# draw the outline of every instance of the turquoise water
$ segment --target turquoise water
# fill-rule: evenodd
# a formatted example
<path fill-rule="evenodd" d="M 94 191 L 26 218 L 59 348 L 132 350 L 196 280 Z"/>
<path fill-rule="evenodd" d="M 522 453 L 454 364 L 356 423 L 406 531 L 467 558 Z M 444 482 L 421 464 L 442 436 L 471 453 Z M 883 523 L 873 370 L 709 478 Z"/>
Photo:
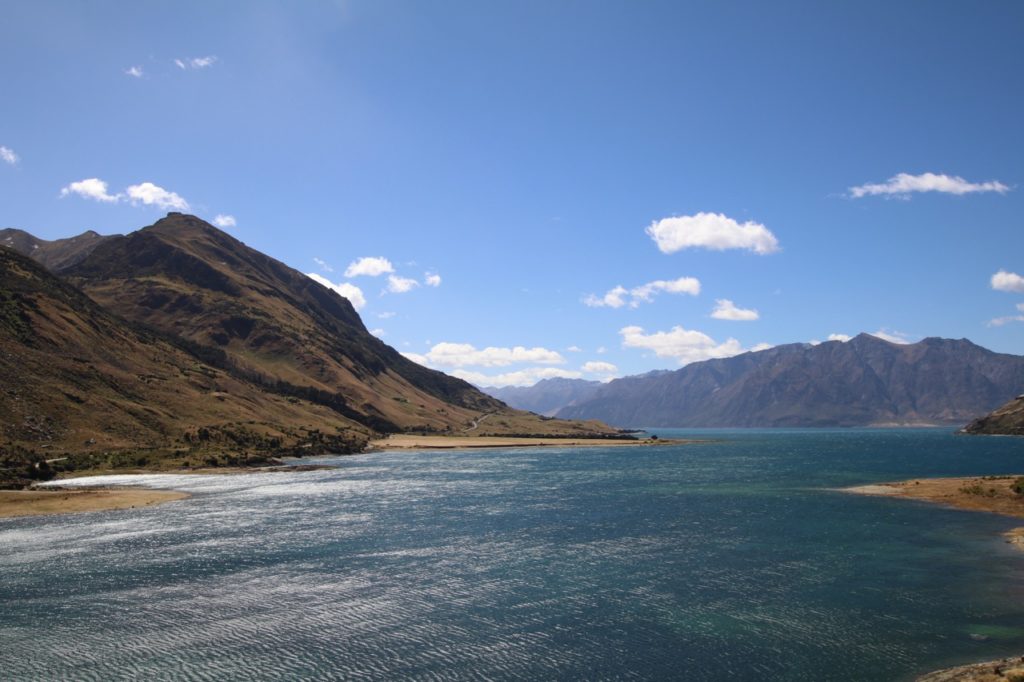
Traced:
<path fill-rule="evenodd" d="M 275 474 L 115 477 L 113 481 L 189 490 L 194 497 L 155 508 L 44 518 L 0 520 L 0 677 L 7 679 L 474 679 L 899 680 L 940 666 L 1024 653 L 1024 553 L 1003 543 L 1000 533 L 1019 524 L 1012 519 L 893 499 L 859 497 L 830 491 L 831 487 L 912 477 L 1024 472 L 1024 440 L 958 437 L 941 430 L 659 431 L 721 440 L 682 447 L 388 453 L 323 459 L 337 470 Z"/>

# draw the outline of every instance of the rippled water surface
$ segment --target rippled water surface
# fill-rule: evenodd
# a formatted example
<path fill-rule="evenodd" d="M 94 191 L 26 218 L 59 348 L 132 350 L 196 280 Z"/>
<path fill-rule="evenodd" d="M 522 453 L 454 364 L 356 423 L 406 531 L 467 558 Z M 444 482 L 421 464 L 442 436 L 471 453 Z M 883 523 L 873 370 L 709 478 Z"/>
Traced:
<path fill-rule="evenodd" d="M 154 508 L 0 521 L 0 677 L 7 679 L 701 679 L 903 680 L 934 667 L 1024 652 L 1024 555 L 999 537 L 1015 520 L 898 500 L 857 497 L 830 491 L 832 487 L 926 475 L 1000 474 L 1024 471 L 1024 440 L 956 437 L 945 431 L 784 431 L 660 432 L 664 435 L 695 435 L 715 442 L 680 447 L 387 453 L 321 460 L 340 467 L 329 471 L 223 476 L 134 475 L 102 481 L 187 490 L 193 497 Z"/>

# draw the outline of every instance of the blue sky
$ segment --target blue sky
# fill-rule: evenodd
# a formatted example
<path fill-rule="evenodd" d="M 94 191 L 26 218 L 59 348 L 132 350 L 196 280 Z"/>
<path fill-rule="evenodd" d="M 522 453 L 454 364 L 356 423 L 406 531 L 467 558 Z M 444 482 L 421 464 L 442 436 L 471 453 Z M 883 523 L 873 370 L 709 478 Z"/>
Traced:
<path fill-rule="evenodd" d="M 208 219 L 229 216 L 228 231 L 246 243 L 350 293 L 368 326 L 398 349 L 438 368 L 484 383 L 529 383 L 541 376 L 600 378 L 641 372 L 770 345 L 875 331 L 911 341 L 928 336 L 965 337 L 997 351 L 1024 354 L 1024 246 L 1023 129 L 1024 4 L 927 2 L 832 3 L 634 2 L 6 3 L 0 25 L 0 227 L 18 227 L 50 240 L 83 232 L 122 233 L 150 224 L 177 206 Z"/>

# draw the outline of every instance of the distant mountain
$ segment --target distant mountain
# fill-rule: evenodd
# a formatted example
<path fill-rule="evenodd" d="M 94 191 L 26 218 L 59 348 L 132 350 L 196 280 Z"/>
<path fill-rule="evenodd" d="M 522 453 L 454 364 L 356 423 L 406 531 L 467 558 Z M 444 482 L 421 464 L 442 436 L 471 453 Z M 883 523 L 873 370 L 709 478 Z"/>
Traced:
<path fill-rule="evenodd" d="M 551 417 L 561 409 L 587 399 L 601 386 L 601 382 L 578 379 L 549 378 L 527 387 L 510 386 L 506 387 L 482 387 L 484 392 L 504 402 L 512 407 Z"/>
<path fill-rule="evenodd" d="M 598 419 L 617 426 L 709 427 L 853 426 L 912 424 L 962 424 L 997 407 L 1024 387 L 1024 357 L 995 353 L 965 340 L 929 338 L 914 344 L 894 344 L 864 333 L 847 342 L 785 345 L 728 358 L 695 363 L 669 373 L 644 377 L 626 377 L 601 386 L 590 399 L 558 411 L 557 417 Z"/>
<path fill-rule="evenodd" d="M 975 420 L 965 426 L 962 432 L 970 434 L 983 435 L 1011 435 L 1024 436 L 1024 395 L 1019 395 L 989 414 Z"/>
<path fill-rule="evenodd" d="M 512 409 L 461 380 L 412 362 L 368 332 L 349 301 L 294 269 L 254 249 L 194 216 L 172 213 L 155 224 L 124 236 L 102 237 L 93 233 L 47 243 L 17 229 L 2 233 L 15 249 L 48 266 L 62 278 L 46 282 L 48 290 L 62 290 L 71 322 L 50 321 L 49 343 L 31 346 L 39 351 L 24 380 L 50 396 L 62 380 L 46 372 L 46 350 L 61 356 L 89 358 L 76 348 L 63 348 L 59 328 L 73 340 L 79 326 L 95 330 L 94 317 L 102 314 L 107 327 L 119 321 L 125 328 L 177 348 L 190 359 L 173 361 L 196 364 L 293 405 L 311 403 L 334 413 L 321 423 L 365 439 L 366 434 L 399 431 L 458 432 L 471 427 L 485 414 L 495 415 L 486 422 L 488 433 L 511 434 L 575 435 L 613 433 L 606 425 L 546 420 Z M 19 355 L 34 337 L 0 336 L 0 348 Z M 159 390 L 139 395 L 140 413 L 163 409 Z M 149 443 L 149 430 L 136 431 L 121 440 L 122 445 Z M 58 405 L 37 394 L 39 415 L 59 414 Z M 265 405 L 249 416 L 266 421 L 278 420 L 276 412 Z M 127 358 L 160 355 L 163 351 L 129 349 Z M 154 432 L 169 434 L 183 424 L 158 424 Z M 181 406 L 182 419 L 206 413 Z M 142 368 L 137 375 L 162 374 Z M 206 423 L 216 422 L 215 409 Z M 99 336 L 89 342 L 102 347 Z M 37 270 L 33 280 L 44 280 Z"/>
<path fill-rule="evenodd" d="M 51 271 L 58 272 L 79 262 L 91 253 L 98 245 L 111 238 L 102 236 L 91 230 L 74 237 L 50 241 L 40 239 L 22 230 L 10 228 L 0 230 L 0 246 L 5 246 L 32 258 Z"/>

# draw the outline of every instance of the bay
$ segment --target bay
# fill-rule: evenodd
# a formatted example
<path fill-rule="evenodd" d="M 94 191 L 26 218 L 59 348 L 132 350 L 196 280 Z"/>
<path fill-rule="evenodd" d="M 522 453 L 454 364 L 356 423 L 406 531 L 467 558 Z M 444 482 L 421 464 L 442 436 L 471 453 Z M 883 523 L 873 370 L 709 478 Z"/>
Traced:
<path fill-rule="evenodd" d="M 1024 653 L 1024 555 L 999 536 L 1019 521 L 903 500 L 861 497 L 834 491 L 837 487 L 913 477 L 1024 473 L 1024 440 L 957 436 L 946 430 L 657 430 L 662 437 L 696 437 L 708 443 L 645 448 L 519 449 L 379 453 L 314 460 L 339 467 L 325 471 L 228 475 L 156 475 L 109 477 L 72 484 L 130 484 L 189 491 L 192 498 L 148 509 L 0 520 L 0 676 L 6 679 L 374 679 L 471 680 L 476 679 L 899 680 L 942 666 Z"/>

